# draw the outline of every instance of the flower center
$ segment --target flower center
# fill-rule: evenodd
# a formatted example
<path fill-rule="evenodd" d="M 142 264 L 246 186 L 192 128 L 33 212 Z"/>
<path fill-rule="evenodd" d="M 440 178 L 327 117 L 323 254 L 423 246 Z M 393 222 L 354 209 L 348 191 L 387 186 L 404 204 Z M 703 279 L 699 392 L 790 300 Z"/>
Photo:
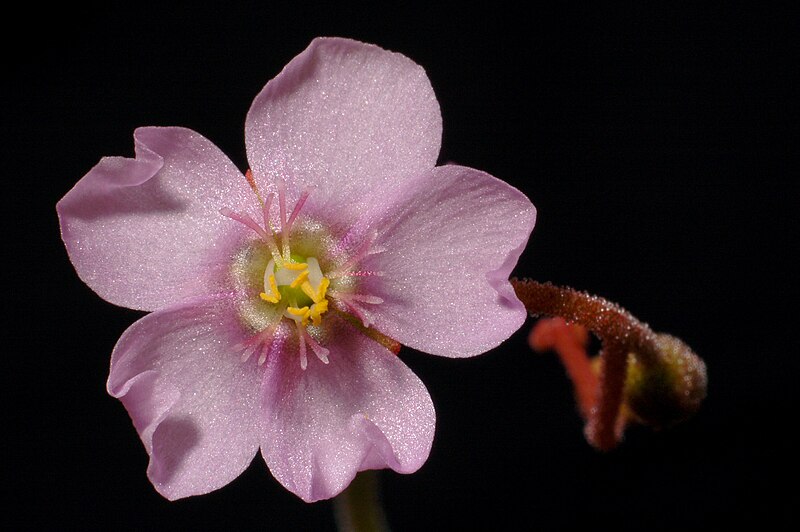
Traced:
<path fill-rule="evenodd" d="M 221 214 L 244 225 L 256 233 L 259 238 L 246 244 L 233 258 L 230 271 L 233 290 L 245 297 L 236 297 L 240 320 L 252 335 L 234 346 L 244 363 L 253 355 L 261 366 L 272 353 L 284 352 L 292 334 L 296 337 L 296 349 L 301 369 L 307 369 L 309 350 L 324 364 L 328 364 L 329 349 L 323 346 L 332 340 L 322 322 L 322 317 L 329 309 L 329 304 L 361 331 L 396 353 L 400 345 L 371 328 L 372 316 L 369 307 L 383 303 L 380 297 L 358 292 L 359 278 L 382 275 L 381 271 L 361 270 L 357 266 L 366 256 L 383 252 L 383 248 L 373 246 L 375 235 L 369 236 L 356 247 L 346 241 L 346 236 L 336 240 L 327 227 L 307 216 L 300 222 L 298 216 L 310 193 L 307 189 L 301 193 L 290 214 L 287 209 L 284 185 L 278 182 L 278 192 L 262 196 L 249 169 L 244 176 L 258 198 L 262 221 L 261 225 L 247 213 L 237 212 L 225 207 L 220 209 Z M 270 211 L 275 198 L 278 204 L 278 217 Z M 322 257 L 325 274 L 317 257 Z"/>
<path fill-rule="evenodd" d="M 260 293 L 260 299 L 282 307 L 284 316 L 293 320 L 303 326 L 307 326 L 310 320 L 315 326 L 319 326 L 321 322 L 321 315 L 328 310 L 327 291 L 331 281 L 323 275 L 318 260 L 314 257 L 305 258 L 293 255 L 290 261 L 282 261 L 282 265 L 276 265 L 275 260 L 270 260 L 264 272 L 264 291 Z"/>

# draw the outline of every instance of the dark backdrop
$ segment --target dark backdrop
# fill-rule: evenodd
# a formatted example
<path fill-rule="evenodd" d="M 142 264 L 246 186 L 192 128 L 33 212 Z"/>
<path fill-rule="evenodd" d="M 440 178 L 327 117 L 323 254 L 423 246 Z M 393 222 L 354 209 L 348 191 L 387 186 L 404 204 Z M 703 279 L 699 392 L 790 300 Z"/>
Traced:
<path fill-rule="evenodd" d="M 785 12 L 729 5 L 541 10 L 488 4 L 476 8 L 329 6 L 281 8 L 264 1 L 258 8 L 137 5 L 123 8 L 29 8 L 5 21 L 3 104 L 5 285 L 4 424 L 4 519 L 15 526 L 36 524 L 91 529 L 217 529 L 331 530 L 330 503 L 304 504 L 274 481 L 260 458 L 237 481 L 212 494 L 172 503 L 160 497 L 145 478 L 147 457 L 121 404 L 104 393 L 109 354 L 118 336 L 140 314 L 104 303 L 79 281 L 60 242 L 54 204 L 102 155 L 133 155 L 132 130 L 141 125 L 181 125 L 203 133 L 244 169 L 243 122 L 253 96 L 316 35 L 338 35 L 370 42 L 407 55 L 427 70 L 445 117 L 441 162 L 453 161 L 487 171 L 525 191 L 538 208 L 538 222 L 516 274 L 583 288 L 621 303 L 654 328 L 681 336 L 707 360 L 710 394 L 699 416 L 671 431 L 630 430 L 618 450 L 600 455 L 585 443 L 567 379 L 554 356 L 532 354 L 524 342 L 530 323 L 497 350 L 471 360 L 444 360 L 405 350 L 400 355 L 427 385 L 438 411 L 437 433 L 430 459 L 416 475 L 382 474 L 386 509 L 395 530 L 529 528 L 548 530 L 584 526 L 671 530 L 737 523 L 787 525 L 799 500 L 795 481 L 796 440 L 786 432 L 796 423 L 798 354 L 793 295 L 797 275 L 787 255 L 796 244 L 796 170 L 789 168 L 790 126 L 796 125 L 797 87 L 789 83 L 798 66 L 789 53 L 798 29 Z"/>

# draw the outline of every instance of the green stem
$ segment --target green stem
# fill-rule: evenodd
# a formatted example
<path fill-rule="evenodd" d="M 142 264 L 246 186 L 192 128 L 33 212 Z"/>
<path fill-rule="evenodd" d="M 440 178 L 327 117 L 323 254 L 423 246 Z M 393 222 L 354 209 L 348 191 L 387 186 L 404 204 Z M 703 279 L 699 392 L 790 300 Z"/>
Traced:
<path fill-rule="evenodd" d="M 363 471 L 358 474 L 347 489 L 337 496 L 333 502 L 337 528 L 342 532 L 389 532 L 389 526 L 380 500 L 378 475 L 378 471 Z"/>

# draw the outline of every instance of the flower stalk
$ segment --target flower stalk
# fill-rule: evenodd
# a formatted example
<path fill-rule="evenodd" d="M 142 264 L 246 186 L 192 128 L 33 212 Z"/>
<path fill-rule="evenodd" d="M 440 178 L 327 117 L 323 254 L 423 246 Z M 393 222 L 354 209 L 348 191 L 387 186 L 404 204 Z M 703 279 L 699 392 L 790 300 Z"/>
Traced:
<path fill-rule="evenodd" d="M 335 517 L 338 530 L 342 532 L 388 532 L 390 528 L 380 500 L 378 472 L 374 470 L 367 470 L 359 473 L 347 488 L 333 499 Z"/>
<path fill-rule="evenodd" d="M 705 396 L 707 381 L 704 363 L 691 349 L 678 339 L 668 335 L 656 333 L 617 304 L 585 292 L 531 280 L 511 279 L 517 295 L 532 316 L 545 316 L 561 318 L 540 321 L 531 333 L 531 346 L 538 351 L 552 349 L 559 353 L 573 382 L 581 412 L 586 420 L 586 438 L 593 446 L 604 451 L 614 448 L 620 441 L 625 424 L 632 420 L 658 428 L 668 427 L 692 415 L 699 407 Z M 594 362 L 585 352 L 588 336 L 582 326 L 600 338 L 603 346 Z"/>

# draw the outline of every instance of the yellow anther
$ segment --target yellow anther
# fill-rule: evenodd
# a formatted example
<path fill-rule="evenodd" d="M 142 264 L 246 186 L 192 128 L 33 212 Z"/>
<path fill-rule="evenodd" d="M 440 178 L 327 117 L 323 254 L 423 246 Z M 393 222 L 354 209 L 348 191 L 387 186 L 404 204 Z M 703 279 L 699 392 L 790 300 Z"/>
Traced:
<path fill-rule="evenodd" d="M 297 316 L 303 316 L 307 314 L 309 310 L 309 306 L 306 306 L 301 308 L 293 307 L 287 307 L 287 311 L 291 314 Z"/>
<path fill-rule="evenodd" d="M 269 279 L 270 288 L 272 295 L 276 300 L 276 302 L 280 300 L 281 297 L 274 274 L 270 274 Z"/>
<path fill-rule="evenodd" d="M 300 286 L 303 292 L 310 298 L 311 298 L 314 303 L 318 303 L 319 301 L 318 295 L 309 282 L 305 280 Z"/>
<path fill-rule="evenodd" d="M 313 286 L 309 282 L 305 282 L 302 284 L 300 286 L 304 293 L 315 303 L 319 303 L 324 300 L 330 281 L 325 277 L 323 277 L 317 290 L 314 290 Z"/>
<path fill-rule="evenodd" d="M 311 298 L 318 302 L 324 300 L 330 283 L 330 281 L 327 277 L 323 277 L 318 288 L 317 299 Z"/>
<path fill-rule="evenodd" d="M 310 317 L 312 312 L 313 306 L 312 307 L 312 308 L 307 307 L 303 307 L 303 310 L 305 310 L 302 314 L 302 318 L 300 323 L 303 327 L 307 326 Z"/>
<path fill-rule="evenodd" d="M 261 299 L 269 302 L 275 304 L 279 302 L 279 299 L 263 292 L 259 294 Z"/>
<path fill-rule="evenodd" d="M 319 326 L 321 323 L 321 315 L 328 310 L 328 301 L 325 299 L 318 303 L 314 304 L 309 311 L 309 316 L 315 326 Z"/>
<path fill-rule="evenodd" d="M 310 272 L 306 270 L 301 273 L 291 282 L 290 287 L 294 289 L 303 284 L 307 284 L 307 280 Z"/>
<path fill-rule="evenodd" d="M 292 270 L 297 270 L 297 271 L 306 269 L 309 265 L 306 263 L 297 263 L 285 262 L 283 266 L 284 268 Z"/>

